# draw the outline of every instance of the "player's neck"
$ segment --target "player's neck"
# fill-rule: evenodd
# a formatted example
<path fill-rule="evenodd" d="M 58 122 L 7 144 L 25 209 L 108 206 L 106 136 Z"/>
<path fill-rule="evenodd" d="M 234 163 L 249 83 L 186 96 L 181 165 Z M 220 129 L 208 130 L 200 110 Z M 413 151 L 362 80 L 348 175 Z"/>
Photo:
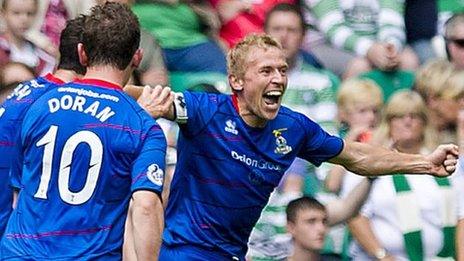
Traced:
<path fill-rule="evenodd" d="M 308 250 L 298 246 L 298 244 L 295 244 L 293 254 L 287 259 L 290 261 L 309 261 L 307 260 L 314 261 L 319 261 L 320 259 L 320 254 L 318 251 L 312 250 Z"/>
<path fill-rule="evenodd" d="M 128 77 L 126 72 L 115 68 L 111 66 L 96 66 L 92 67 L 88 67 L 87 70 L 86 74 L 84 75 L 83 79 L 95 79 L 104 81 L 112 83 L 120 86 L 124 86 L 127 83 Z"/>
<path fill-rule="evenodd" d="M 69 70 L 62 69 L 58 69 L 53 73 L 54 77 L 55 77 L 63 81 L 64 82 L 70 82 L 78 78 L 78 74 L 73 71 Z"/>
<path fill-rule="evenodd" d="M 249 107 L 247 105 L 237 94 L 236 103 L 237 109 L 240 116 L 247 125 L 254 128 L 263 128 L 267 125 L 267 120 L 259 117 L 251 110 L 247 108 Z"/>

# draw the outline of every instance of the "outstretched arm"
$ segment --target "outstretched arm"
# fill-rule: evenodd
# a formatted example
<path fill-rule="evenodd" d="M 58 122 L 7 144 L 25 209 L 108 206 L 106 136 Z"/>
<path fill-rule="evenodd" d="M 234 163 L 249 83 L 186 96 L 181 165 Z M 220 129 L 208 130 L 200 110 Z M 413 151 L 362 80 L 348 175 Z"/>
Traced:
<path fill-rule="evenodd" d="M 170 120 L 174 120 L 175 118 L 174 100 L 176 96 L 174 92 L 173 93 L 169 87 L 163 87 L 158 85 L 153 88 L 149 86 L 142 87 L 133 85 L 125 85 L 124 90 L 127 94 L 136 99 L 138 104 L 148 113 L 154 118 L 164 118 Z"/>
<path fill-rule="evenodd" d="M 349 142 L 347 141 L 341 153 L 337 156 L 328 161 L 332 163 L 342 165 L 347 169 L 357 174 L 365 176 L 376 176 L 399 173 L 416 174 L 428 174 L 443 177 L 449 176 L 456 168 L 458 153 L 458 146 L 451 144 L 445 145 L 441 145 L 432 153 L 425 156 L 417 154 L 411 154 L 401 153 L 368 144 L 356 142 Z"/>
<path fill-rule="evenodd" d="M 357 185 L 345 198 L 336 200 L 329 202 L 326 206 L 328 214 L 328 222 L 329 226 L 331 226 L 344 222 L 349 219 L 356 215 L 368 196 L 373 181 L 369 179 L 365 179 Z"/>

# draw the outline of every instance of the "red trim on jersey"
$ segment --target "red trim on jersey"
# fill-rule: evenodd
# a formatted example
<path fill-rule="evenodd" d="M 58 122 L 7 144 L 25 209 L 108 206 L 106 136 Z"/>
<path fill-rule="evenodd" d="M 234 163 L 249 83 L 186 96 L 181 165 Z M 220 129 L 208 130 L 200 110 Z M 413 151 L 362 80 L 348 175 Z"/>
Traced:
<path fill-rule="evenodd" d="M 123 88 L 119 85 L 106 81 L 98 79 L 95 79 L 87 78 L 85 79 L 77 79 L 73 82 L 80 84 L 94 85 L 105 88 L 118 90 L 122 90 Z"/>
<path fill-rule="evenodd" d="M 239 113 L 239 109 L 237 96 L 236 94 L 232 94 L 231 96 L 233 105 L 237 112 Z"/>
<path fill-rule="evenodd" d="M 50 73 L 49 73 L 42 77 L 45 78 L 47 80 L 56 84 L 60 84 L 61 85 L 65 83 L 64 81 Z"/>

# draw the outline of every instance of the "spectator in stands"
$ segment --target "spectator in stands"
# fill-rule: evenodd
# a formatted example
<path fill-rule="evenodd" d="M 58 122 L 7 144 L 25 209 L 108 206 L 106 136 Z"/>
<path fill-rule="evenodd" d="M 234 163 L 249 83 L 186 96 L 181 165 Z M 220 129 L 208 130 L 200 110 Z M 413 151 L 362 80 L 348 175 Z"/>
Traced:
<path fill-rule="evenodd" d="M 151 33 L 144 29 L 141 29 L 140 47 L 143 51 L 143 56 L 140 66 L 135 70 L 138 74 L 140 82 L 139 84 L 144 85 L 156 86 L 157 85 L 168 85 L 168 77 L 166 68 L 164 62 L 162 51 L 160 46 Z M 102 4 L 106 2 L 116 2 L 124 4 L 131 5 L 136 1 L 134 0 L 97 0 L 98 4 Z"/>
<path fill-rule="evenodd" d="M 247 256 L 251 260 L 281 260 L 286 257 L 291 256 L 293 247 L 291 237 L 293 236 L 295 247 L 294 254 L 301 254 L 300 243 L 295 234 L 298 230 L 300 235 L 314 233 L 304 229 L 300 230 L 300 225 L 297 229 L 293 226 L 298 224 L 296 219 L 289 218 L 287 204 L 292 205 L 291 201 L 298 201 L 301 194 L 286 194 L 285 197 L 280 197 L 274 192 L 271 196 L 268 206 L 264 209 L 262 214 L 252 232 L 249 242 L 249 250 Z M 325 214 L 326 223 L 323 235 L 318 241 L 322 241 L 316 248 L 306 249 L 317 251 L 321 250 L 324 239 L 327 234 L 329 227 L 343 222 L 357 214 L 359 209 L 366 199 L 372 184 L 372 180 L 364 178 L 364 181 L 359 184 L 355 189 L 353 189 L 349 196 L 342 200 L 339 199 L 330 201 L 326 205 L 327 210 Z M 287 219 L 288 223 L 284 222 L 285 218 L 285 210 L 287 207 Z M 304 200 L 317 201 L 316 199 L 310 199 L 304 196 Z M 290 260 L 315 260 L 317 259 L 292 259 Z M 312 234 L 307 236 L 311 237 Z M 305 245 L 310 242 L 306 242 Z"/>
<path fill-rule="evenodd" d="M 17 84 L 17 83 L 30 80 L 36 77 L 33 70 L 31 68 L 24 64 L 16 62 L 10 62 L 1 67 L 0 70 L 0 86 L 4 87 L 13 84 Z"/>
<path fill-rule="evenodd" d="M 436 36 L 438 27 L 438 0 L 406 0 L 405 3 L 404 14 L 406 33 L 406 41 L 412 48 L 417 55 L 421 64 L 422 64 L 431 59 L 436 58 L 436 54 L 432 44 L 432 39 Z"/>
<path fill-rule="evenodd" d="M 456 120 L 456 114 L 451 112 L 456 109 L 454 102 L 455 97 L 449 96 L 455 92 L 450 90 L 454 88 L 447 84 L 448 79 L 456 72 L 455 66 L 451 63 L 445 60 L 434 60 L 425 64 L 417 71 L 415 88 L 421 95 L 425 101 L 429 110 L 429 114 L 430 122 L 438 132 L 440 142 L 456 142 L 456 134 L 455 130 Z"/>
<path fill-rule="evenodd" d="M 221 38 L 226 42 L 229 47 L 232 47 L 244 37 L 251 33 L 259 33 L 263 32 L 266 14 L 276 5 L 280 3 L 295 3 L 295 0 L 274 0 L 252 1 L 230 0 L 209 0 L 217 10 L 222 23 L 220 34 Z"/>
<path fill-rule="evenodd" d="M 396 1 L 375 1 L 325 0 L 305 0 L 304 4 L 307 11 L 308 22 L 314 24 L 323 36 L 324 41 L 318 43 L 314 41 L 309 43 L 309 47 L 318 58 L 326 62 L 325 66 L 346 78 L 377 68 L 384 70 L 393 70 L 397 68 L 415 70 L 418 66 L 418 58 L 410 48 L 404 46 L 406 38 L 404 28 L 403 5 Z"/>
<path fill-rule="evenodd" d="M 183 2 L 176 0 L 160 0 L 156 1 L 141 1 L 134 5 L 133 10 L 138 16 L 142 26 L 154 35 L 161 45 L 166 61 L 166 66 L 169 71 L 192 72 L 214 72 L 226 74 L 226 61 L 224 52 L 215 40 L 219 29 L 219 19 L 212 8 L 205 2 L 194 3 L 193 1 L 187 2 Z"/>
<path fill-rule="evenodd" d="M 354 260 L 369 260 L 373 258 L 380 260 L 431 260 L 437 257 L 450 258 L 454 256 L 454 230 L 457 219 L 456 206 L 457 202 L 456 189 L 448 178 L 438 179 L 431 177 L 410 175 L 405 174 L 388 177 L 379 177 L 374 184 L 369 197 L 361 211 L 360 216 L 350 222 L 350 229 L 356 241 L 351 250 Z M 428 153 L 434 146 L 437 140 L 429 121 L 426 105 L 418 93 L 410 91 L 402 91 L 393 95 L 386 107 L 379 129 L 374 133 L 373 141 L 377 143 L 405 153 Z"/>
<path fill-rule="evenodd" d="M 287 229 L 293 240 L 293 250 L 287 259 L 293 261 L 316 260 L 322 260 L 326 261 L 333 260 L 340 260 L 337 258 L 333 258 L 325 256 L 321 256 L 320 251 L 322 250 L 324 242 L 324 238 L 327 233 L 328 227 L 328 209 L 314 198 L 304 197 L 293 200 L 289 203 L 286 210 L 287 220 Z"/>
<path fill-rule="evenodd" d="M 32 68 L 33 68 L 37 75 L 43 75 L 50 72 L 54 69 L 55 61 L 54 57 L 48 54 L 43 50 L 39 48 L 25 38 L 25 33 L 32 25 L 38 6 L 38 0 L 4 0 L 2 3 L 2 9 L 1 13 L 5 22 L 5 32 L 0 35 L 0 65 L 3 65 L 11 61 L 23 63 Z"/>
<path fill-rule="evenodd" d="M 28 39 L 51 54 L 58 54 L 58 48 L 61 32 L 65 27 L 67 20 L 77 17 L 79 14 L 87 12 L 95 3 L 95 0 L 40 0 L 39 2 L 37 14 L 31 28 L 27 33 Z"/>
<path fill-rule="evenodd" d="M 438 34 L 440 35 L 444 35 L 445 28 L 445 24 L 452 16 L 456 14 L 463 13 L 464 11 L 464 2 L 460 0 L 437 0 L 438 10 Z"/>
<path fill-rule="evenodd" d="M 445 24 L 445 31 L 446 49 L 449 61 L 450 61 L 460 70 L 464 69 L 464 14 L 456 14 L 449 19 Z"/>
<path fill-rule="evenodd" d="M 364 79 L 350 79 L 343 82 L 337 94 L 338 116 L 340 123 L 339 135 L 348 141 L 369 142 L 373 131 L 377 127 L 380 120 L 380 114 L 383 104 L 383 96 L 382 91 L 379 86 L 372 81 Z M 325 180 L 325 188 L 329 191 L 335 193 L 339 193 L 342 188 L 342 183 L 346 171 L 342 166 L 334 165 L 330 170 Z M 359 176 L 359 181 L 363 178 Z"/>

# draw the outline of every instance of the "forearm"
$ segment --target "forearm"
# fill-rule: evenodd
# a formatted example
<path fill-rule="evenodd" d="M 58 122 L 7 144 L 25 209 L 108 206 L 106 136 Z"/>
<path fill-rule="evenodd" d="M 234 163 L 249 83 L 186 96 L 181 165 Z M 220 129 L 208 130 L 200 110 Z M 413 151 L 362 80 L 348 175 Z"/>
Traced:
<path fill-rule="evenodd" d="M 163 216 L 163 208 L 158 196 L 153 194 L 152 192 L 144 192 L 147 193 L 152 193 L 155 198 L 157 199 L 146 202 L 142 202 L 135 200 L 132 207 L 132 226 L 134 246 L 137 260 L 157 260 L 158 255 L 161 244 L 161 239 L 164 221 Z"/>
<path fill-rule="evenodd" d="M 133 236 L 132 225 L 132 202 L 131 200 L 129 207 L 128 213 L 125 224 L 124 240 L 123 245 L 123 260 L 126 261 L 136 261 L 137 259 L 136 253 L 135 253 Z"/>
<path fill-rule="evenodd" d="M 356 240 L 369 255 L 374 256 L 379 249 L 383 249 L 383 247 L 373 232 L 370 223 L 369 219 L 361 215 L 357 216 L 348 222 L 348 226 L 352 235 Z"/>
<path fill-rule="evenodd" d="M 432 173 L 434 167 L 432 162 L 422 155 L 401 153 L 386 149 L 385 148 L 368 144 L 356 142 L 345 142 L 345 147 L 340 155 L 330 161 L 330 162 L 342 165 L 347 169 L 357 174 L 365 176 L 377 176 L 397 173 L 408 174 L 417 174 Z"/>
<path fill-rule="evenodd" d="M 464 261 L 464 219 L 460 219 L 457 225 L 456 234 L 455 239 L 456 237 L 456 257 L 458 261 Z"/>
<path fill-rule="evenodd" d="M 327 176 L 324 181 L 324 184 L 327 191 L 334 193 L 338 193 L 340 190 L 346 170 L 341 166 L 335 165 L 333 165 L 329 171 L 328 175 Z"/>
<path fill-rule="evenodd" d="M 329 226 L 332 226 L 342 222 L 344 222 L 357 214 L 368 196 L 371 187 L 372 181 L 367 179 L 362 180 L 344 199 L 340 199 L 332 201 L 327 204 L 328 220 Z"/>

